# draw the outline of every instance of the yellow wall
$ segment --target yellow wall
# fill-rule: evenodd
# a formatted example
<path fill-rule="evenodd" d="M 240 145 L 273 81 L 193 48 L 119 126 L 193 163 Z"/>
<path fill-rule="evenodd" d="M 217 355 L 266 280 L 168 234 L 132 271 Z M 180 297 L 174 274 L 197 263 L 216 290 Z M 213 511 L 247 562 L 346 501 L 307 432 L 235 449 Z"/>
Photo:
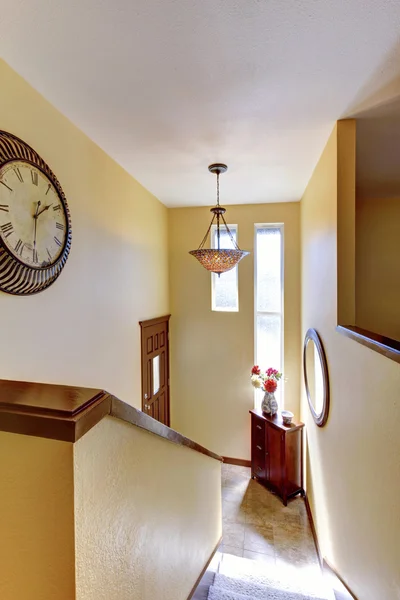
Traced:
<path fill-rule="evenodd" d="M 221 463 L 187 448 L 178 446 L 109 416 L 74 445 L 77 570 L 77 600 L 186 600 L 192 588 L 221 536 Z"/>
<path fill-rule="evenodd" d="M 227 213 L 227 223 L 238 224 L 238 241 L 241 248 L 251 251 L 251 255 L 243 259 L 239 266 L 239 312 L 231 313 L 211 311 L 211 275 L 187 252 L 197 247 L 208 227 L 211 215 L 207 207 L 173 209 L 169 210 L 169 236 L 172 362 L 171 367 L 172 426 L 223 456 L 245 459 L 250 459 L 250 421 L 248 411 L 253 407 L 254 397 L 249 377 L 254 354 L 254 223 L 284 223 L 285 265 L 284 283 L 285 287 L 284 317 L 285 321 L 284 356 L 284 373 L 287 378 L 285 386 L 285 407 L 299 415 L 300 277 L 299 203 L 229 206 Z"/>
<path fill-rule="evenodd" d="M 0 432 L 0 600 L 186 600 L 221 536 L 221 462 L 184 447 L 174 444 L 114 418 L 107 417 L 75 444 Z"/>
<path fill-rule="evenodd" d="M 337 139 L 337 175 L 336 179 L 337 191 L 337 272 L 338 276 L 337 283 L 337 322 L 341 325 L 353 325 L 355 321 L 355 279 L 356 257 L 355 242 L 356 212 L 355 201 L 356 179 L 356 120 L 348 120 L 340 124 L 340 135 Z"/>
<path fill-rule="evenodd" d="M 307 490 L 323 554 L 342 576 L 360 600 L 393 600 L 400 596 L 400 505 L 398 500 L 400 492 L 400 413 L 398 401 L 400 385 L 400 368 L 398 364 L 336 332 L 337 318 L 337 265 L 338 155 L 338 138 L 349 139 L 349 122 L 339 122 L 332 134 L 304 194 L 301 204 L 302 264 L 302 324 L 303 336 L 308 327 L 316 328 L 322 339 L 327 357 L 330 376 L 331 408 L 329 420 L 324 428 L 318 428 L 313 422 L 303 395 L 302 400 L 302 416 L 306 423 L 308 441 L 307 458 Z M 350 175 L 347 186 L 352 186 L 351 168 Z"/>
<path fill-rule="evenodd" d="M 399 268 L 400 246 L 400 198 L 370 199 L 357 199 L 356 226 L 356 324 L 363 328 L 395 339 L 400 340 L 400 318 L 399 314 L 400 300 L 400 273 Z"/>
<path fill-rule="evenodd" d="M 0 345 L 0 360 L 3 378 L 21 380 L 63 383 L 105 388 L 130 403 L 140 407 L 140 339 L 138 321 L 168 313 L 167 209 L 4 63 L 0 59 L 0 128 L 15 134 L 34 147 L 56 174 L 66 194 L 71 212 L 73 240 L 71 253 L 63 273 L 50 289 L 34 297 L 20 298 L 0 293 L 0 311 L 8 317 L 2 321 L 2 339 L 10 341 Z"/>
<path fill-rule="evenodd" d="M 0 600 L 75 600 L 73 460 L 73 444 L 1 432 L 0 434 Z"/>

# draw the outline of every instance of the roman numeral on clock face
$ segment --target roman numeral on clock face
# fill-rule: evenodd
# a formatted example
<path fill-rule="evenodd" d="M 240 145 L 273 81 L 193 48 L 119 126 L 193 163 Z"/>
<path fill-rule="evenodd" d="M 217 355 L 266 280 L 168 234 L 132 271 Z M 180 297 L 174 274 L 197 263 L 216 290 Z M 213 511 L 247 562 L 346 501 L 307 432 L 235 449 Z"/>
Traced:
<path fill-rule="evenodd" d="M 24 245 L 21 239 L 20 238 L 15 246 L 15 251 L 21 255 L 22 255 L 22 250 L 23 252 Z"/>
<path fill-rule="evenodd" d="M 48 187 L 46 191 L 45 195 L 47 195 L 51 188 L 51 184 L 48 184 Z"/>
<path fill-rule="evenodd" d="M 56 222 L 56 228 L 60 230 L 64 230 L 65 228 L 63 224 Z"/>
<path fill-rule="evenodd" d="M 36 249 L 33 249 L 33 261 L 36 265 L 38 262 L 38 254 Z"/>
<path fill-rule="evenodd" d="M 9 205 L 1 205 L 0 203 L 0 211 L 9 212 Z"/>
<path fill-rule="evenodd" d="M 32 182 L 34 185 L 38 186 L 38 174 L 37 172 L 32 170 L 31 172 Z"/>
<path fill-rule="evenodd" d="M 15 173 L 17 176 L 18 180 L 22 183 L 24 182 L 22 175 L 19 168 L 17 167 L 13 169 Z"/>
<path fill-rule="evenodd" d="M 1 230 L 4 235 L 5 233 L 5 236 L 6 238 L 10 236 L 13 232 L 13 226 L 11 222 L 10 222 L 1 226 Z"/>
<path fill-rule="evenodd" d="M 61 209 L 61 205 L 59 204 L 55 206 L 53 206 L 53 211 L 60 211 Z"/>
<path fill-rule="evenodd" d="M 56 244 L 60 247 L 62 246 L 62 242 L 55 236 L 54 235 L 54 240 Z"/>
<path fill-rule="evenodd" d="M 7 185 L 4 181 L 0 181 L 0 185 L 1 184 L 5 187 L 10 191 L 12 192 L 13 191 L 11 187 Z"/>

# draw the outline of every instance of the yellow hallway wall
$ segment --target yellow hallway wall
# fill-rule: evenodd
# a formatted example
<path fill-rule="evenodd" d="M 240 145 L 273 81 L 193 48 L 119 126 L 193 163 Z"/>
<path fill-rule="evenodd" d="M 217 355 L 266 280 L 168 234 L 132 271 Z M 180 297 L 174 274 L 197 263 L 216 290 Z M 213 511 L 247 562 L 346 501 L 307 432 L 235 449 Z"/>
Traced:
<path fill-rule="evenodd" d="M 307 490 L 323 554 L 344 579 L 360 600 L 393 600 L 400 597 L 400 502 L 400 409 L 399 405 L 400 365 L 336 332 L 337 318 L 337 257 L 338 137 L 350 139 L 349 129 L 354 129 L 352 122 L 337 123 L 309 183 L 301 202 L 302 270 L 302 334 L 310 327 L 316 328 L 320 335 L 326 352 L 330 377 L 331 407 L 329 418 L 325 428 L 319 428 L 313 423 L 303 392 L 302 401 L 302 416 L 306 424 L 307 436 Z"/>
<path fill-rule="evenodd" d="M 0 432 L 0 600 L 75 600 L 75 574 L 73 464 L 73 444 L 9 433 Z"/>
<path fill-rule="evenodd" d="M 75 479 L 76 563 L 77 600 L 187 600 L 190 592 L 221 537 L 221 465 L 219 461 L 184 447 L 179 446 L 117 419 L 107 417 L 74 445 Z"/>
<path fill-rule="evenodd" d="M 54 285 L 42 293 L 31 297 L 14 297 L 0 292 L 1 313 L 8 316 L 2 320 L 2 340 L 9 340 L 0 346 L 1 377 L 9 379 L 49 382 L 105 388 L 127 402 L 140 408 L 140 339 L 138 321 L 168 313 L 167 209 L 0 59 L 0 128 L 19 136 L 36 150 L 56 174 L 66 194 L 72 217 L 72 250 L 64 270 Z"/>
<path fill-rule="evenodd" d="M 238 205 L 228 207 L 227 222 L 238 225 L 238 241 L 241 248 L 252 252 L 239 264 L 239 313 L 217 312 L 211 310 L 211 275 L 187 252 L 197 247 L 209 225 L 211 216 L 208 207 L 169 209 L 169 237 L 171 320 L 171 370 L 172 426 L 191 438 L 224 456 L 245 459 L 250 459 L 250 421 L 248 410 L 253 408 L 254 398 L 249 376 L 254 357 L 254 223 L 284 223 L 284 283 L 285 287 L 284 314 L 285 331 L 284 344 L 284 373 L 287 379 L 285 386 L 285 407 L 299 416 L 300 340 L 300 272 L 299 203 L 282 204 Z"/>
<path fill-rule="evenodd" d="M 400 245 L 400 198 L 358 198 L 356 214 L 356 324 L 360 327 L 400 341 L 400 272 L 399 267 Z"/>

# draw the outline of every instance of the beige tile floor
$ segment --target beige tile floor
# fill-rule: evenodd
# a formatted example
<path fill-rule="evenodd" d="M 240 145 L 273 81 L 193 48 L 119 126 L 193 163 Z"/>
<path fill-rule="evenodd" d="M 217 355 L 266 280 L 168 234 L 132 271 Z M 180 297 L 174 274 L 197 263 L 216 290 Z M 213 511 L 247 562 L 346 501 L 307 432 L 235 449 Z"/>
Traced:
<path fill-rule="evenodd" d="M 251 478 L 250 469 L 224 464 L 222 468 L 222 500 L 223 534 L 222 551 L 242 557 L 268 562 L 272 566 L 288 566 L 298 569 L 319 570 L 319 564 L 303 498 L 297 497 L 290 501 L 285 508 L 280 499 Z"/>

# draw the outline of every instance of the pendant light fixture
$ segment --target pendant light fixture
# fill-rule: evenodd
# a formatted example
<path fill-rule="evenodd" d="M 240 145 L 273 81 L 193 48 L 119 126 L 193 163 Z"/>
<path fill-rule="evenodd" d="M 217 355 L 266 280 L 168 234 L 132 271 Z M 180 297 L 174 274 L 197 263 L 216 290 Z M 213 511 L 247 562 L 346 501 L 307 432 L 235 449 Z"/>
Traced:
<path fill-rule="evenodd" d="M 217 163 L 209 166 L 208 168 L 210 172 L 216 174 L 217 178 L 217 205 L 209 210 L 213 213 L 212 220 L 206 233 L 197 250 L 193 250 L 188 253 L 193 256 L 199 261 L 204 268 L 219 275 L 234 268 L 243 257 L 249 254 L 249 252 L 240 250 L 225 220 L 224 215 L 226 209 L 219 204 L 219 177 L 221 173 L 225 173 L 228 167 L 224 164 Z M 220 234 L 221 220 L 232 242 L 233 249 L 220 249 Z M 212 226 L 216 220 L 217 228 L 217 248 L 213 249 L 204 247 Z"/>

